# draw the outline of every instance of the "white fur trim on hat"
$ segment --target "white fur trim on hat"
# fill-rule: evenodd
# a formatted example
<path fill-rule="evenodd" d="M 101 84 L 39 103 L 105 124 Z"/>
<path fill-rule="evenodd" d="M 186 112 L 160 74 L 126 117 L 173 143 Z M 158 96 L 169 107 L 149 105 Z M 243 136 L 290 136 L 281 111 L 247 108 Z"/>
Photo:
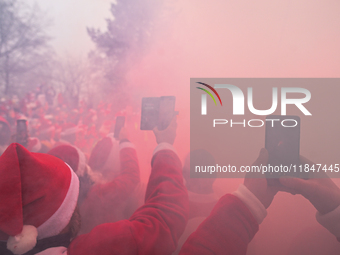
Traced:
<path fill-rule="evenodd" d="M 37 242 L 37 238 L 38 234 L 37 228 L 31 225 L 24 225 L 21 233 L 15 236 L 10 236 L 8 240 L 7 241 L 7 249 L 11 251 L 13 254 L 20 255 L 25 253 L 29 251 L 34 248 Z"/>
<path fill-rule="evenodd" d="M 241 184 L 238 189 L 238 190 L 232 193 L 234 195 L 240 199 L 248 208 L 256 220 L 257 220 L 258 224 L 261 224 L 267 214 L 267 211 L 264 206 L 259 200 L 247 187 L 242 184 Z"/>
<path fill-rule="evenodd" d="M 38 239 L 41 239 L 57 235 L 67 226 L 71 218 L 76 207 L 79 193 L 79 180 L 77 176 L 70 166 L 65 163 L 69 168 L 71 173 L 71 180 L 69 189 L 64 200 L 61 205 L 58 209 L 50 218 L 37 228 L 38 232 Z"/>

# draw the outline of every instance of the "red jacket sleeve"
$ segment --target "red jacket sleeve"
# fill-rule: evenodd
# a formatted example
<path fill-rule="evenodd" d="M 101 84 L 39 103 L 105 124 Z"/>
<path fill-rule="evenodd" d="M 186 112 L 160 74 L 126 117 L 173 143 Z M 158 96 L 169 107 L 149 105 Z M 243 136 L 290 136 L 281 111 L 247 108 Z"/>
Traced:
<path fill-rule="evenodd" d="M 248 244 L 258 230 L 258 223 L 245 205 L 235 195 L 227 194 L 220 199 L 208 217 L 202 223 L 195 232 L 191 234 L 191 235 L 184 244 L 179 254 L 182 255 L 190 254 L 201 255 L 207 255 L 212 254 L 217 255 L 221 254 L 226 255 L 235 255 L 246 254 Z"/>
<path fill-rule="evenodd" d="M 186 189 L 183 183 L 181 164 L 180 160 L 175 153 L 169 150 L 161 150 L 153 157 L 151 174 L 146 192 L 146 197 L 145 204 L 135 211 L 129 220 L 125 220 L 113 223 L 102 224 L 94 228 L 90 233 L 79 236 L 72 242 L 68 250 L 68 255 L 89 255 L 98 254 L 102 255 L 121 254 L 165 255 L 170 254 L 175 250 L 178 239 L 184 230 L 188 215 L 189 210 L 188 205 L 188 197 Z"/>

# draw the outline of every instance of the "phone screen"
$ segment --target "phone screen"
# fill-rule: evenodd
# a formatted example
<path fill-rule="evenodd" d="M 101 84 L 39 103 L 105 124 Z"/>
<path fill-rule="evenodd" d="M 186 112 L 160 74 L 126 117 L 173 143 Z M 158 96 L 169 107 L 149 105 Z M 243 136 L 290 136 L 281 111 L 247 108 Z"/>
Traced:
<path fill-rule="evenodd" d="M 287 167 L 291 170 L 287 172 L 280 171 L 267 173 L 267 178 L 278 178 L 281 176 L 289 175 L 291 176 L 300 177 L 298 169 L 300 149 L 300 118 L 297 116 L 292 116 L 270 115 L 266 119 L 265 146 L 268 152 L 268 165 L 273 166 L 278 166 Z M 296 170 L 294 172 L 294 165 Z"/>
<path fill-rule="evenodd" d="M 140 130 L 152 130 L 157 126 L 158 122 L 159 114 L 160 98 L 158 97 L 146 97 L 142 98 L 141 121 Z"/>
<path fill-rule="evenodd" d="M 159 118 L 158 124 L 158 128 L 159 130 L 163 130 L 167 128 L 169 125 L 171 121 L 174 116 L 175 112 L 175 100 L 176 100 L 175 96 L 162 96 L 160 99 Z"/>
<path fill-rule="evenodd" d="M 119 138 L 119 134 L 122 127 L 124 127 L 125 121 L 125 116 L 117 116 L 116 119 L 114 131 L 114 138 L 118 139 Z"/>

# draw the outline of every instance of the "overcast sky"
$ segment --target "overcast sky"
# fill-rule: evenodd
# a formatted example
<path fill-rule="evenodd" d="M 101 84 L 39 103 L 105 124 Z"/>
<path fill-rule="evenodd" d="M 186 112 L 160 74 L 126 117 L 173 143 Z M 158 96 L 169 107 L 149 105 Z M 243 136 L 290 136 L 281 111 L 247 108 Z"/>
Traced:
<path fill-rule="evenodd" d="M 105 29 L 106 25 L 105 18 L 110 18 L 111 16 L 109 9 L 111 0 L 60 0 L 56 1 L 52 0 L 25 0 L 30 4 L 37 3 L 40 8 L 52 22 L 52 26 L 48 31 L 53 38 L 52 43 L 58 53 L 62 54 L 71 53 L 78 55 L 85 55 L 94 46 L 86 32 L 86 27 L 92 27 Z"/>
<path fill-rule="evenodd" d="M 230 72 L 221 71 L 221 65 L 215 65 L 213 71 L 203 63 L 199 69 L 195 64 L 203 59 L 210 63 L 216 63 L 225 62 L 226 66 L 232 67 L 233 72 L 248 76 L 263 76 L 263 73 L 270 76 L 297 76 L 309 74 L 320 76 L 339 76 L 340 52 L 338 48 L 340 42 L 340 1 L 334 0 L 321 1 L 313 0 L 289 0 L 273 1 L 269 0 L 247 1 L 237 1 L 173 0 L 171 4 L 176 3 L 177 12 L 173 16 L 173 28 L 166 33 L 169 37 L 164 40 L 164 47 L 167 42 L 173 41 L 170 49 L 167 45 L 167 51 L 175 50 L 176 55 L 185 52 L 185 60 L 198 59 L 189 65 L 202 75 L 207 76 L 212 71 L 214 75 L 223 76 L 229 76 Z M 105 18 L 112 18 L 109 9 L 111 0 L 26 0 L 31 3 L 36 2 L 52 21 L 53 25 L 49 31 L 54 38 L 52 42 L 58 53 L 72 52 L 78 54 L 86 54 L 93 45 L 86 31 L 87 26 L 105 29 L 106 25 Z M 245 66 L 249 66 L 245 73 Z"/>

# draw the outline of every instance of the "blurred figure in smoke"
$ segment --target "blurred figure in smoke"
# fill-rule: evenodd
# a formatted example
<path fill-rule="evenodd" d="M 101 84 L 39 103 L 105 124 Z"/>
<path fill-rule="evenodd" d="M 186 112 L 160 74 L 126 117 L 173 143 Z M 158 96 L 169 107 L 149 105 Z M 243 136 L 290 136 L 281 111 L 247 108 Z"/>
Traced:
<path fill-rule="evenodd" d="M 87 164 L 85 154 L 80 150 L 76 147 L 69 144 L 64 144 L 55 147 L 48 151 L 47 154 L 52 155 L 62 160 L 70 166 L 77 175 L 79 179 L 79 183 L 80 189 L 79 187 L 78 207 L 83 202 L 86 197 L 89 190 L 95 182 L 96 179 L 90 168 Z"/>
<path fill-rule="evenodd" d="M 58 135 L 60 136 L 59 139 L 58 143 L 55 145 L 68 144 L 75 145 L 77 139 L 77 135 L 80 130 L 79 126 L 78 126 L 73 123 L 65 123 L 62 128 L 62 132 Z"/>
<path fill-rule="evenodd" d="M 46 99 L 47 102 L 49 106 L 53 106 L 54 105 L 54 101 L 56 96 L 56 92 L 52 86 L 48 86 L 45 91 Z"/>
<path fill-rule="evenodd" d="M 102 125 L 99 129 L 99 131 L 98 132 L 100 137 L 103 138 L 108 135 L 113 127 L 114 127 L 113 122 L 112 120 L 105 120 Z"/>
<path fill-rule="evenodd" d="M 19 144 L 11 144 L 0 158 L 0 197 L 2 202 L 0 208 L 0 238 L 4 241 L 0 243 L 0 255 L 26 254 L 48 255 L 55 254 L 82 255 L 141 254 L 170 254 L 175 250 L 178 238 L 183 232 L 188 213 L 188 201 L 186 189 L 183 184 L 180 161 L 172 146 L 176 135 L 176 124 L 174 120 L 167 129 L 162 131 L 155 130 L 155 135 L 159 144 L 155 149 L 152 161 L 152 169 L 146 193 L 145 204 L 138 209 L 129 220 L 125 220 L 114 223 L 108 223 L 97 226 L 90 233 L 73 238 L 78 231 L 80 220 L 76 209 L 79 183 L 76 174 L 62 161 L 50 155 L 38 153 L 31 153 Z M 128 168 L 134 163 L 135 153 L 131 147 L 127 146 L 121 150 L 122 157 L 126 159 L 123 168 Z"/>
<path fill-rule="evenodd" d="M 289 191 L 294 194 L 299 193 L 304 195 L 315 207 L 319 211 L 317 215 L 318 221 L 339 239 L 340 233 L 340 190 L 329 178 L 304 180 L 293 178 L 280 178 L 280 182 L 285 186 L 268 186 L 266 178 L 258 178 L 247 173 L 244 184 L 240 186 L 238 190 L 232 194 L 227 194 L 220 199 L 209 216 L 188 239 L 181 249 L 180 254 L 246 254 L 248 244 L 252 239 L 258 230 L 261 223 L 267 215 L 266 208 L 269 207 L 275 195 L 279 191 Z M 268 150 L 262 149 L 258 158 L 253 165 L 267 164 L 268 160 Z"/>
<path fill-rule="evenodd" d="M 178 254 L 182 246 L 192 232 L 194 232 L 204 219 L 208 216 L 218 200 L 218 195 L 214 192 L 213 185 L 216 179 L 216 173 L 212 173 L 208 178 L 190 178 L 190 158 L 194 158 L 197 165 L 203 166 L 216 165 L 214 157 L 207 151 L 203 149 L 192 151 L 187 155 L 184 162 L 183 171 L 183 175 L 187 189 L 188 189 L 189 203 L 190 210 L 188 223 L 185 230 L 178 243 L 178 246 L 174 254 Z"/>
<path fill-rule="evenodd" d="M 125 209 L 134 201 L 135 191 L 140 182 L 140 176 L 138 162 L 134 145 L 128 140 L 128 136 L 125 128 L 122 128 L 119 135 L 119 142 L 114 138 L 112 134 L 99 141 L 93 150 L 90 157 L 89 164 L 89 169 L 94 169 L 86 175 L 92 180 L 93 185 L 89 189 L 84 199 L 84 203 L 80 204 L 80 211 L 82 219 L 82 223 L 81 234 L 90 232 L 96 226 L 104 223 L 117 221 L 129 218 L 132 213 L 128 214 Z M 131 157 L 123 157 L 121 150 L 128 147 L 134 152 Z M 133 207 L 136 211 L 137 204 Z"/>
<path fill-rule="evenodd" d="M 54 144 L 56 143 L 54 139 L 55 133 L 55 127 L 51 121 L 43 117 L 43 118 L 40 119 L 40 124 L 38 129 L 37 136 L 40 141 L 41 145 L 41 150 L 40 148 L 39 152 L 45 153 L 56 145 Z"/>
<path fill-rule="evenodd" d="M 72 109 L 68 114 L 67 119 L 67 123 L 71 123 L 77 126 L 79 123 L 80 118 L 79 111 L 76 109 Z"/>
<path fill-rule="evenodd" d="M 311 226 L 296 232 L 292 234 L 292 241 L 286 254 L 293 255 L 302 255 L 306 254 L 311 255 L 336 255 L 340 254 L 340 243 L 336 240 L 329 234 L 327 230 L 314 224 Z"/>
<path fill-rule="evenodd" d="M 93 171 L 101 174 L 104 180 L 111 181 L 119 174 L 120 170 L 119 149 L 120 141 L 115 139 L 113 133 L 109 133 L 109 134 L 98 142 L 93 149 L 89 158 L 89 165 Z M 120 139 L 127 139 L 127 137 L 123 138 L 125 136 L 127 136 L 126 129 L 122 128 L 120 135 Z"/>
<path fill-rule="evenodd" d="M 91 109 L 89 109 L 89 111 L 85 113 L 81 121 L 84 130 L 85 128 L 86 130 L 85 140 L 87 141 L 86 152 L 86 153 L 90 153 L 93 148 L 94 144 L 98 141 L 99 138 L 98 138 L 96 126 L 97 120 L 97 114 L 95 110 Z"/>
<path fill-rule="evenodd" d="M 207 151 L 203 149 L 195 150 L 191 152 L 186 156 L 184 165 L 183 170 L 183 174 L 188 192 L 190 204 L 190 210 L 189 219 L 202 216 L 205 217 L 209 215 L 211 210 L 217 202 L 218 198 L 214 192 L 213 185 L 216 179 L 216 172 L 210 174 L 209 178 L 190 178 L 190 158 L 195 158 L 195 161 L 198 165 L 203 166 L 216 165 L 214 157 Z"/>
<path fill-rule="evenodd" d="M 18 119 L 27 119 L 27 117 L 22 114 L 19 109 L 20 108 L 10 108 L 8 111 L 8 113 L 6 119 L 10 125 L 11 128 L 14 128 Z M 13 134 L 14 133 L 13 131 L 15 130 L 12 130 Z"/>
<path fill-rule="evenodd" d="M 0 116 L 0 155 L 3 153 L 9 144 L 11 136 L 11 131 L 10 126 L 6 119 Z"/>

